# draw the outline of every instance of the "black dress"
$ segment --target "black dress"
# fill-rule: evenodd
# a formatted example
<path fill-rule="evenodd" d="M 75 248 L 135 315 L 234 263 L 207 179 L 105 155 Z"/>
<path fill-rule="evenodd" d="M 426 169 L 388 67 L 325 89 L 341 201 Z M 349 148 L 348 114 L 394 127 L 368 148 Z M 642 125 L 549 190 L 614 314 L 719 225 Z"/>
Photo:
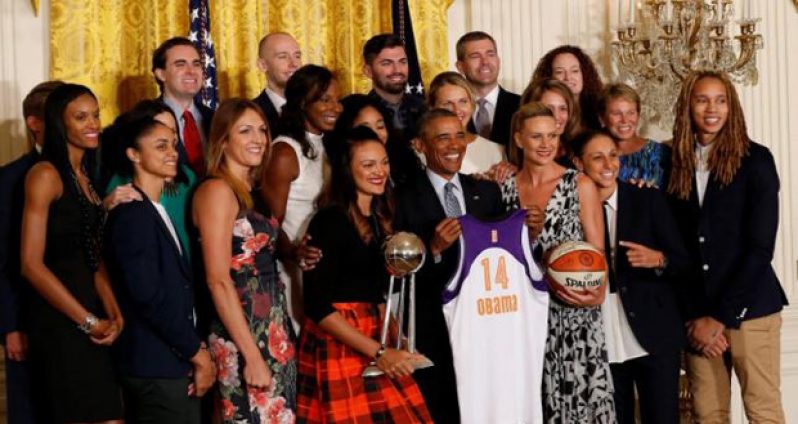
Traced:
<path fill-rule="evenodd" d="M 41 401 L 49 403 L 53 418 L 47 422 L 92 422 L 123 418 L 120 391 L 116 379 L 109 348 L 95 344 L 75 324 L 72 320 L 53 307 L 37 293 L 31 301 L 30 331 L 29 338 L 32 367 L 36 371 L 35 384 L 41 384 L 45 398 Z M 50 203 L 44 263 L 82 306 L 98 317 L 105 317 L 103 306 L 94 285 L 94 273 L 99 252 L 98 237 L 104 216 L 102 205 L 93 205 L 84 196 L 76 194 L 75 181 L 65 181 L 62 197 Z"/>

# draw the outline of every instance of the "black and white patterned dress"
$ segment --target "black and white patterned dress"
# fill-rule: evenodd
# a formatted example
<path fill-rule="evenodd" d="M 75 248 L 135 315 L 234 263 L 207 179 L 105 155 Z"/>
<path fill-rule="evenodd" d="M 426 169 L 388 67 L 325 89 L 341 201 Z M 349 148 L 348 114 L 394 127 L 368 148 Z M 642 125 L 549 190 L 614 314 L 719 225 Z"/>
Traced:
<path fill-rule="evenodd" d="M 544 415 L 548 423 L 615 423 L 616 419 L 613 398 L 613 388 L 606 348 L 600 307 L 571 307 L 552 297 L 549 310 L 549 332 L 546 344 L 543 379 L 543 397 Z M 579 215 L 580 209 L 577 187 L 577 171 L 570 169 L 563 175 L 546 206 L 543 230 L 535 242 L 534 251 L 538 254 L 569 240 L 584 240 L 584 234 Z M 501 187 L 502 198 L 508 211 L 521 208 L 515 178 L 508 178 Z"/>

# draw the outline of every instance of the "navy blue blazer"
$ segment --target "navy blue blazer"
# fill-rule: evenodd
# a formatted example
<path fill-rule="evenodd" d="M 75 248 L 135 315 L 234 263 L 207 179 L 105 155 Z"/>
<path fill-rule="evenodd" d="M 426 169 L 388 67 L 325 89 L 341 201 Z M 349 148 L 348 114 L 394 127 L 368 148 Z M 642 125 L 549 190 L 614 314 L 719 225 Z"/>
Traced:
<path fill-rule="evenodd" d="M 644 349 L 651 354 L 677 352 L 683 347 L 685 342 L 683 321 L 680 315 L 677 299 L 677 286 L 689 268 L 690 260 L 675 221 L 671 213 L 665 196 L 659 189 L 641 188 L 619 181 L 617 193 L 615 284 L 634 335 Z M 630 241 L 663 252 L 667 259 L 667 266 L 662 272 L 647 268 L 633 268 L 626 257 L 627 248 L 617 245 L 617 241 Z"/>
<path fill-rule="evenodd" d="M 24 331 L 24 300 L 29 294 L 30 287 L 20 274 L 20 254 L 21 224 L 24 205 L 24 182 L 28 171 L 38 160 L 39 154 L 34 150 L 0 168 L 0 337 L 4 343 L 5 334 L 16 331 Z"/>
<path fill-rule="evenodd" d="M 125 328 L 115 345 L 118 367 L 123 375 L 144 378 L 176 378 L 187 377 L 191 367 L 189 360 L 199 351 L 201 341 L 194 323 L 194 294 L 190 266 L 184 257 L 179 253 L 178 246 L 158 212 L 145 194 L 141 193 L 144 200 L 121 204 L 110 211 L 106 225 L 105 258 L 112 282 L 125 322 Z"/>
<path fill-rule="evenodd" d="M 513 114 L 519 109 L 521 100 L 519 95 L 508 91 L 499 86 L 499 93 L 489 139 L 508 148 L 511 142 L 511 126 Z M 474 118 L 468 123 L 468 130 L 473 133 L 476 133 Z"/>
<path fill-rule="evenodd" d="M 772 153 L 764 146 L 751 142 L 748 154 L 743 159 L 740 167 L 730 184 L 723 186 L 712 175 L 708 181 L 702 207 L 698 202 L 695 176 L 689 201 L 671 197 L 671 206 L 689 253 L 695 262 L 681 296 L 682 309 L 687 320 L 710 315 L 730 328 L 739 328 L 742 321 L 768 315 L 780 311 L 788 302 L 771 263 L 773 256 L 778 224 L 779 203 L 778 199 L 779 179 Z"/>

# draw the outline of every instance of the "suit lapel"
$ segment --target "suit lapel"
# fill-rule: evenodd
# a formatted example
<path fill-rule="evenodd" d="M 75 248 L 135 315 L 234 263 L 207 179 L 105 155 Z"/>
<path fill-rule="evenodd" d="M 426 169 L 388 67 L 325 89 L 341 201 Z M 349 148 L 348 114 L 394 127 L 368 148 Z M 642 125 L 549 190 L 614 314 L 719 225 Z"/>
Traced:
<path fill-rule="evenodd" d="M 419 205 L 429 205 L 431 208 L 430 212 L 437 217 L 446 217 L 446 213 L 435 191 L 431 181 L 426 173 L 422 173 L 419 177 L 418 191 L 419 191 Z"/>
<path fill-rule="evenodd" d="M 476 188 L 475 182 L 469 177 L 461 173 L 459 176 L 463 192 L 463 197 L 465 201 L 465 213 L 474 215 L 479 210 L 481 203 L 480 193 Z"/>
<path fill-rule="evenodd" d="M 178 246 L 179 241 L 175 239 L 158 211 L 143 191 L 134 185 L 133 186 L 142 196 L 142 201 L 145 202 L 151 212 L 155 215 L 158 225 L 171 247 L 179 262 L 181 269 L 185 275 L 189 276 L 188 264 L 184 253 L 185 249 L 182 245 Z"/>

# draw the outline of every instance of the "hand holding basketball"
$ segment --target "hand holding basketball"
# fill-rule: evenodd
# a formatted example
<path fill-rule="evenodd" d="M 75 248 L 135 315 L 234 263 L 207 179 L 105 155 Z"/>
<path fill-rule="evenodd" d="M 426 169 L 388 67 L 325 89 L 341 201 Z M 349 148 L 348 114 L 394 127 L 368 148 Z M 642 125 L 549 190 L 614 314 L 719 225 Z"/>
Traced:
<path fill-rule="evenodd" d="M 566 242 L 555 248 L 549 253 L 547 261 L 548 265 L 546 274 L 553 294 L 565 302 L 575 306 L 594 306 L 602 303 L 605 295 L 606 265 L 603 254 L 589 243 L 576 241 Z"/>

